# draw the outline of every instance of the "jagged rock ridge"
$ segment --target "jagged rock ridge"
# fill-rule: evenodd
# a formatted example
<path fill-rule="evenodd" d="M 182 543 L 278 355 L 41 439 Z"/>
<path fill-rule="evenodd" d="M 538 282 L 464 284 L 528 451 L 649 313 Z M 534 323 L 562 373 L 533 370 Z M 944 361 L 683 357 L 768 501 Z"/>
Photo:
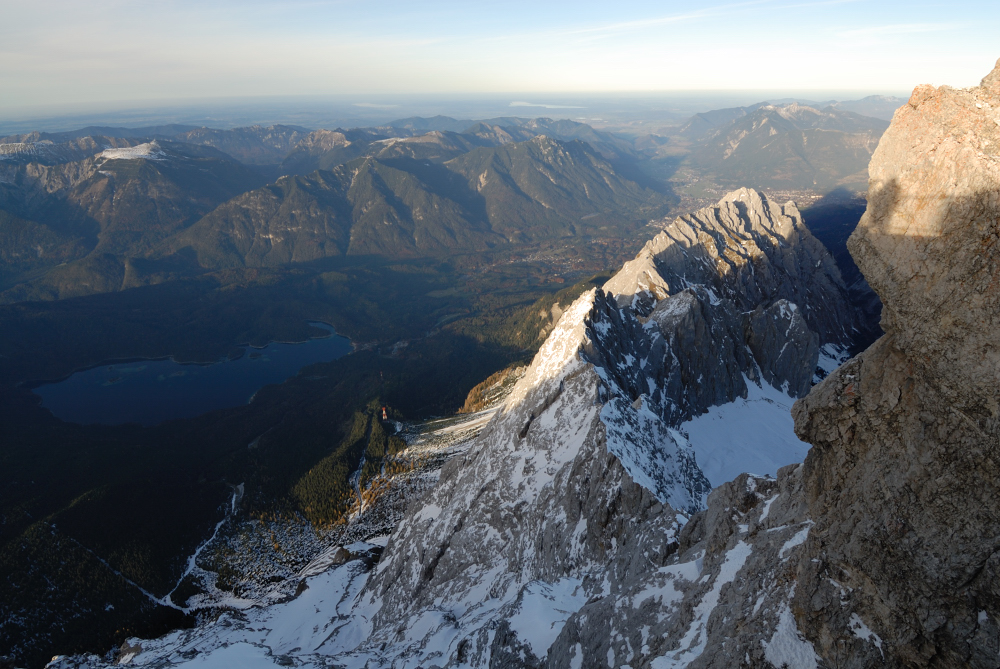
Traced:
<path fill-rule="evenodd" d="M 652 240 L 603 287 L 635 315 L 656 321 L 664 333 L 670 332 L 678 356 L 675 379 L 658 384 L 678 407 L 675 415 L 682 419 L 745 395 L 746 385 L 734 370 L 747 368 L 752 379 L 755 368 L 747 359 L 752 356 L 767 382 L 779 387 L 785 382 L 795 397 L 809 392 L 819 343 L 848 346 L 857 328 L 857 315 L 848 304 L 840 272 L 822 244 L 812 236 L 793 202 L 779 205 L 747 188 L 728 194 L 718 205 L 678 218 Z M 700 373 L 715 390 L 699 387 L 697 401 L 684 392 L 682 379 L 698 378 Z M 787 340 L 796 342 L 790 348 L 783 345 Z"/>
<path fill-rule="evenodd" d="M 702 508 L 709 487 L 676 425 L 707 407 L 737 398 L 766 371 L 770 381 L 804 394 L 816 362 L 819 336 L 810 330 L 800 308 L 785 296 L 811 298 L 800 287 L 808 280 L 817 299 L 810 309 L 823 305 L 849 317 L 842 284 L 831 259 L 796 218 L 772 216 L 777 207 L 756 192 L 741 190 L 727 195 L 718 206 L 677 222 L 654 240 L 601 290 L 584 295 L 567 311 L 475 449 L 447 466 L 438 485 L 402 523 L 360 602 L 368 622 L 362 633 L 368 640 L 357 657 L 419 657 L 427 663 L 469 662 L 475 666 L 567 666 L 576 654 L 589 666 L 598 657 L 626 662 L 625 642 L 608 635 L 607 625 L 637 633 L 650 624 L 668 634 L 646 652 L 656 656 L 674 650 L 695 652 L 690 644 L 675 645 L 709 620 L 710 606 L 694 622 L 678 610 L 642 606 L 648 592 L 674 592 L 673 582 L 693 581 L 691 557 L 677 554 L 687 517 Z M 529 601 L 574 609 L 594 599 L 605 601 L 601 615 L 576 614 L 564 630 L 538 636 L 518 623 Z M 460 632 L 447 649 L 462 656 L 435 655 L 452 616 Z M 559 648 L 563 634 L 606 641 L 597 647 Z M 422 635 L 398 635 L 429 615 L 444 616 Z M 843 341 L 847 333 L 827 326 L 823 343 Z M 683 247 L 669 236 L 682 229 L 691 233 Z M 822 327 L 831 322 L 819 314 L 812 321 Z M 812 281 L 811 272 L 822 272 L 823 282 Z"/>
<path fill-rule="evenodd" d="M 717 490 L 705 505 L 711 486 L 699 468 L 693 448 L 678 428 L 708 407 L 740 398 L 750 385 L 772 383 L 802 395 L 815 368 L 819 344 L 836 344 L 848 335 L 841 330 L 813 331 L 805 314 L 821 305 L 849 314 L 835 265 L 797 220 L 758 193 L 741 189 L 726 196 L 717 206 L 675 223 L 671 231 L 697 229 L 685 246 L 669 242 L 670 230 L 655 240 L 602 290 L 591 290 L 568 308 L 505 403 L 470 450 L 447 463 L 436 487 L 408 511 L 353 606 L 323 627 L 326 640 L 312 648 L 346 666 L 596 666 L 686 666 L 690 660 L 727 667 L 737 655 L 720 651 L 721 638 L 735 635 L 733 620 L 720 605 L 739 596 L 761 596 L 752 625 L 742 627 L 756 658 L 769 652 L 756 641 L 769 640 L 771 657 L 812 648 L 798 637 L 788 611 L 787 561 L 809 530 L 800 500 L 774 502 L 777 489 L 798 489 L 797 473 L 782 480 L 746 476 Z M 778 584 L 766 590 L 738 576 L 745 563 Z M 632 279 L 640 275 L 662 291 L 656 294 Z M 817 300 L 800 305 L 788 298 Z"/>

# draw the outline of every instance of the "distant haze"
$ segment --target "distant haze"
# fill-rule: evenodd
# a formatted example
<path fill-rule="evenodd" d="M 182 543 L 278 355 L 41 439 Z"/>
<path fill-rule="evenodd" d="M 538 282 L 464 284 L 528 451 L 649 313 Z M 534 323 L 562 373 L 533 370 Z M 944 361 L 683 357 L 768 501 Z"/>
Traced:
<path fill-rule="evenodd" d="M 970 86 L 991 69 L 1000 53 L 1000 2 L 896 2 L 764 0 L 731 3 L 663 2 L 543 2 L 508 1 L 366 2 L 343 0 L 129 2 L 125 0 L 0 2 L 0 117 L 8 119 L 171 104 L 187 100 L 310 96 L 316 100 L 337 95 L 345 116 L 403 116 L 413 102 L 391 97 L 433 93 L 449 99 L 502 90 L 512 93 L 502 103 L 513 113 L 587 112 L 579 101 L 560 99 L 559 93 L 698 91 L 847 91 L 898 94 L 921 82 Z"/>
<path fill-rule="evenodd" d="M 605 121 L 617 124 L 638 120 L 674 125 L 682 122 L 694 114 L 714 109 L 747 105 L 763 101 L 784 102 L 792 100 L 816 104 L 831 100 L 854 100 L 868 95 L 866 91 L 808 91 L 803 95 L 785 91 L 679 91 L 648 93 L 580 93 L 400 95 L 372 94 L 362 98 L 350 96 L 284 96 L 176 101 L 166 100 L 87 103 L 76 107 L 56 106 L 27 110 L 0 108 L 0 136 L 29 131 L 62 131 L 92 126 L 140 127 L 173 123 L 222 128 L 279 123 L 300 126 L 312 129 L 379 125 L 393 120 L 417 116 L 428 117 L 443 115 L 458 119 L 487 119 L 507 116 L 565 118 L 600 126 Z M 884 91 L 905 98 L 909 91 Z"/>

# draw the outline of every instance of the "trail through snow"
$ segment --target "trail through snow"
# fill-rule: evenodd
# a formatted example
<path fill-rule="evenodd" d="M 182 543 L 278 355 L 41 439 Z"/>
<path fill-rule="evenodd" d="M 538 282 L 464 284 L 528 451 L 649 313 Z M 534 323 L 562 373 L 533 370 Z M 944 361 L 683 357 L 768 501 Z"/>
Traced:
<path fill-rule="evenodd" d="M 173 602 L 172 596 L 188 576 L 198 571 L 203 571 L 197 564 L 197 559 L 207 546 L 215 540 L 221 528 L 231 516 L 235 513 L 238 500 L 244 489 L 242 482 L 239 486 L 234 486 L 233 494 L 227 512 L 222 520 L 217 523 L 210 537 L 201 543 L 188 558 L 185 570 L 171 591 L 161 599 L 153 599 L 161 604 L 187 613 L 204 607 L 206 605 L 189 607 Z M 204 586 L 214 591 L 214 585 L 206 582 Z M 227 596 L 227 601 L 233 598 Z"/>

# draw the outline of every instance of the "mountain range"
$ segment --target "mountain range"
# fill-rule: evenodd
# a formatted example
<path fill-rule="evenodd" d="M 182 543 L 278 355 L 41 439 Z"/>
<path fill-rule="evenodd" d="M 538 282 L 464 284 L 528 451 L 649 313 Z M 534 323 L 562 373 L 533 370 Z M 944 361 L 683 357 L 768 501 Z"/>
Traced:
<path fill-rule="evenodd" d="M 264 592 L 273 576 L 288 582 L 316 556 L 318 537 L 372 539 L 371 527 L 388 532 L 449 459 L 442 481 L 463 481 L 455 451 L 407 454 L 406 424 L 458 409 L 474 384 L 509 365 L 523 365 L 541 345 L 545 353 L 514 388 L 510 408 L 484 435 L 483 465 L 521 483 L 488 494 L 524 509 L 532 486 L 576 480 L 550 498 L 581 502 L 565 518 L 598 517 L 630 523 L 594 500 L 612 498 L 655 515 L 656 537 L 679 536 L 680 522 L 669 508 L 693 518 L 706 506 L 706 495 L 738 466 L 776 472 L 778 465 L 800 459 L 805 447 L 790 435 L 784 409 L 828 372 L 869 326 L 830 256 L 795 205 L 746 187 L 675 219 L 679 199 L 656 161 L 678 146 L 691 155 L 684 164 L 723 183 L 730 164 L 759 164 L 752 180 L 786 185 L 787 163 L 819 132 L 835 147 L 880 123 L 840 112 L 762 104 L 742 116 L 729 113 L 701 138 L 615 133 L 572 121 L 505 117 L 474 121 L 410 118 L 377 127 L 319 130 L 288 126 L 217 129 L 171 126 L 17 135 L 0 142 L 0 409 L 5 427 L 0 472 L 0 610 L 12 623 L 0 629 L 0 645 L 36 662 L 52 648 L 80 651 L 187 623 L 178 607 L 192 597 L 212 598 L 215 586 Z M 31 384 L 117 359 L 174 358 L 203 363 L 248 353 L 240 347 L 315 337 L 310 321 L 326 321 L 355 342 L 355 353 L 259 391 L 250 404 L 152 426 L 77 425 L 59 420 L 39 404 Z M 522 540 L 502 551 L 490 538 L 515 526 L 495 524 L 471 503 L 465 542 L 495 547 L 495 555 L 447 553 L 445 530 L 424 527 L 431 553 L 412 562 L 427 576 L 415 584 L 398 570 L 378 591 L 406 593 L 419 608 L 448 588 L 449 563 L 487 569 L 524 563 L 526 583 L 491 583 L 504 612 L 482 619 L 502 630 L 516 600 L 531 600 L 554 564 Z M 751 427 L 775 438 L 779 454 L 700 450 L 719 413 L 760 408 Z M 573 578 L 600 578 L 596 565 L 625 534 L 595 527 L 582 549 L 559 547 Z M 215 543 L 198 568 L 220 575 L 214 586 L 187 572 L 187 559 L 214 528 L 249 561 L 245 567 Z M 560 504 L 524 518 L 541 535 L 557 537 Z M 806 154 L 817 173 L 839 184 L 840 152 Z M 759 114 L 775 116 L 742 138 L 727 159 L 710 153 Z M 551 463 L 541 447 L 562 432 L 579 436 L 590 451 L 573 442 Z M 544 648 L 503 631 L 515 656 L 539 657 Z M 500 452 L 512 444 L 534 460 L 512 463 Z M 634 546 L 666 560 L 667 544 Z M 613 279 L 608 272 L 646 245 Z M 612 454 L 627 465 L 602 471 Z M 387 639 L 391 631 L 380 622 L 372 637 Z M 478 586 L 455 578 L 455 592 Z M 283 539 L 252 543 L 274 530 Z M 442 499 L 451 519 L 464 513 Z M 592 472 L 592 494 L 578 476 Z M 656 438 L 632 438 L 648 426 Z M 406 620 L 405 601 L 391 603 Z"/>
<path fill-rule="evenodd" d="M 387 144 L 373 157 L 358 158 L 331 171 L 317 171 L 306 177 L 284 177 L 274 184 L 231 200 L 164 245 L 167 253 L 191 247 L 202 267 L 251 266 L 307 261 L 326 256 L 350 254 L 415 255 L 454 250 L 480 250 L 505 243 L 533 241 L 549 237 L 609 233 L 609 227 L 635 226 L 665 210 L 667 198 L 618 176 L 612 166 L 586 144 L 578 141 L 568 143 L 543 137 L 492 147 L 472 147 L 462 143 L 451 158 L 446 134 L 436 132 Z"/>
<path fill-rule="evenodd" d="M 722 184 L 754 183 L 757 187 L 826 193 L 840 186 L 862 191 L 867 180 L 867 165 L 880 137 L 888 126 L 887 121 L 829 107 L 821 109 L 798 104 L 774 105 L 764 103 L 754 106 L 718 110 L 696 115 L 677 130 L 676 136 L 686 147 L 686 164 Z"/>
<path fill-rule="evenodd" d="M 801 458 L 806 448 L 792 433 L 788 406 L 811 389 L 817 367 L 850 342 L 856 317 L 835 263 L 790 203 L 782 206 L 751 190 L 741 188 L 710 207 L 676 219 L 607 282 L 559 308 L 559 319 L 528 368 L 514 371 L 500 403 L 477 418 L 481 431 L 455 424 L 445 430 L 458 437 L 430 448 L 426 436 L 398 445 L 385 462 L 418 462 L 396 479 L 387 463 L 382 474 L 363 479 L 358 510 L 346 520 L 341 540 L 275 587 L 256 583 L 252 574 L 266 568 L 250 555 L 234 554 L 240 596 L 270 607 L 226 615 L 225 625 L 199 626 L 150 641 L 129 640 L 119 652 L 138 665 L 154 664 L 174 655 L 182 667 L 194 648 L 199 662 L 242 663 L 278 661 L 298 665 L 389 666 L 404 659 L 425 666 L 572 666 L 569 662 L 644 665 L 665 655 L 690 662 L 732 629 L 706 633 L 721 588 L 733 581 L 728 534 L 743 518 L 732 507 L 736 485 L 755 485 L 763 500 L 775 497 L 774 473 Z M 780 506 L 765 535 L 773 553 L 798 547 L 804 522 Z M 782 615 L 786 586 L 760 592 L 764 605 L 750 633 L 767 637 Z M 763 475 L 728 485 L 729 471 L 750 467 Z M 186 604 L 234 597 L 211 587 Z M 249 527 L 233 522 L 231 546 L 242 546 Z M 702 642 L 673 644 L 697 629 Z M 88 667 L 103 667 L 100 657 L 78 657 Z M 719 432 L 717 411 L 733 411 Z M 765 423 L 773 426 L 766 436 L 753 433 Z M 755 559 L 765 562 L 768 549 L 760 548 Z M 391 540 L 376 536 L 393 527 Z"/>
<path fill-rule="evenodd" d="M 261 173 L 206 144 L 220 136 L 237 145 L 251 136 L 258 147 L 297 130 L 277 128 L 209 134 L 176 128 L 173 136 L 190 140 L 199 136 L 206 145 L 158 138 L 140 143 L 134 138 L 75 138 L 58 145 L 39 135 L 32 142 L 4 143 L 10 159 L 0 163 L 8 176 L 0 187 L 0 205 L 13 220 L 4 252 L 14 260 L 6 268 L 6 300 L 41 299 L 115 290 L 221 267 L 272 265 L 350 254 L 398 256 L 484 250 L 500 244 L 523 243 L 571 235 L 620 236 L 665 213 L 672 202 L 669 193 L 621 175 L 612 162 L 627 154 L 625 142 L 572 123 L 563 134 L 596 137 L 602 152 L 579 140 L 559 140 L 538 134 L 547 124 L 535 123 L 523 130 L 479 124 L 468 133 L 433 131 L 412 137 L 385 137 L 375 130 L 319 131 L 303 136 L 284 161 L 309 170 L 307 175 L 282 177 L 267 187 Z M 83 159 L 79 156 L 102 146 L 110 146 Z"/>
<path fill-rule="evenodd" d="M 797 208 L 746 188 L 672 221 L 608 281 L 551 310 L 557 321 L 527 368 L 511 368 L 502 401 L 479 415 L 410 433 L 387 419 L 383 425 L 411 438 L 377 454 L 401 466 L 367 479 L 337 540 L 272 588 L 239 582 L 241 599 L 213 580 L 184 605 L 228 601 L 228 611 L 154 639 L 130 638 L 108 656 L 57 657 L 52 669 L 100 669 L 116 661 L 149 667 L 262 666 L 342 667 L 669 668 L 988 667 L 997 664 L 1000 606 L 996 594 L 998 385 L 1000 364 L 994 327 L 1000 313 L 997 161 L 983 149 L 999 143 L 1000 62 L 976 89 L 920 86 L 895 118 L 873 157 L 868 208 L 848 243 L 860 270 L 885 302 L 884 336 L 853 359 L 845 359 L 859 319 L 834 260 L 808 230 Z M 230 536 L 226 554 L 247 581 L 266 564 L 251 547 L 252 518 Z M 366 477 L 362 455 L 356 481 Z"/>

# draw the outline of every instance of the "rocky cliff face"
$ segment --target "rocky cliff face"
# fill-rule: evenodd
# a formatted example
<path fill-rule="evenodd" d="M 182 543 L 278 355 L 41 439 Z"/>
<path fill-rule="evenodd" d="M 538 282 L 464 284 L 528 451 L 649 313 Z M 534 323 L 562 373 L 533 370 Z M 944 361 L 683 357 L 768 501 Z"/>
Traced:
<path fill-rule="evenodd" d="M 654 301 L 694 284 L 707 286 L 719 297 L 731 300 L 743 311 L 751 310 L 763 301 L 778 298 L 802 305 L 804 318 L 811 329 L 828 342 L 848 343 L 855 319 L 843 298 L 843 282 L 835 263 L 821 243 L 810 233 L 794 203 L 779 205 L 753 190 L 744 188 L 730 193 L 716 205 L 678 218 L 645 246 L 642 251 L 608 282 L 604 289 L 616 295 L 621 306 L 628 304 L 639 314 L 648 315 Z"/>
<path fill-rule="evenodd" d="M 676 406 L 676 417 L 686 418 L 744 395 L 747 388 L 736 370 L 746 369 L 751 379 L 759 371 L 767 382 L 780 388 L 784 383 L 794 396 L 803 396 L 810 388 L 820 342 L 847 347 L 857 329 L 857 314 L 849 307 L 840 273 L 826 249 L 810 234 L 793 202 L 778 205 L 755 191 L 742 188 L 727 195 L 718 204 L 679 218 L 653 239 L 606 284 L 604 289 L 638 318 L 656 321 L 677 357 L 667 379 L 657 383 Z M 685 393 L 682 379 L 699 378 L 698 400 Z"/>
<path fill-rule="evenodd" d="M 884 337 L 813 390 L 795 409 L 796 431 L 814 445 L 805 464 L 804 487 L 811 517 L 816 521 L 803 555 L 795 601 L 796 617 L 831 666 L 994 667 L 1000 650 L 1000 591 L 998 587 L 1000 519 L 1000 448 L 998 423 L 1000 279 L 1000 65 L 975 89 L 917 87 L 907 105 L 899 109 L 872 160 L 868 210 L 848 244 L 861 270 L 882 300 Z M 883 640 L 878 648 L 851 636 L 851 620 L 859 620 Z"/>

